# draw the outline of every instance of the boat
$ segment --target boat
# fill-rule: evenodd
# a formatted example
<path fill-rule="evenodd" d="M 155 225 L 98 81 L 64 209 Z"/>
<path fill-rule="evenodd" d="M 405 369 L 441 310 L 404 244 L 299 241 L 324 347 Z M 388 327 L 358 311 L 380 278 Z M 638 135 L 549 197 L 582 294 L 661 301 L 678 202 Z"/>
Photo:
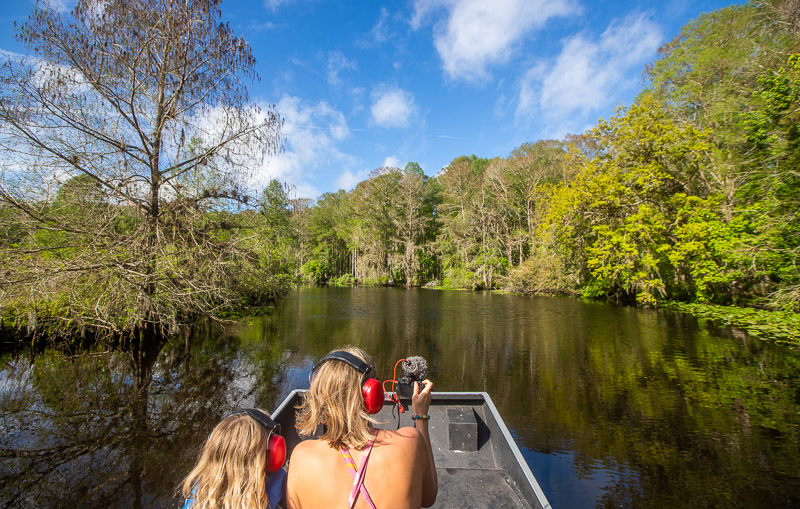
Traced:
<path fill-rule="evenodd" d="M 429 412 L 430 418 L 429 427 L 439 486 L 438 494 L 434 508 L 467 507 L 492 507 L 538 509 L 550 509 L 550 505 L 488 394 L 484 392 L 434 392 Z M 295 407 L 300 403 L 304 389 L 291 392 L 278 406 L 272 416 L 273 420 L 281 425 L 281 433 L 285 438 L 289 460 L 293 449 L 302 439 L 314 438 L 298 436 L 295 426 Z M 410 410 L 402 414 L 387 396 L 386 404 L 375 417 L 380 423 L 377 427 L 383 429 L 396 429 L 403 426 L 413 426 L 409 402 L 400 401 Z"/>

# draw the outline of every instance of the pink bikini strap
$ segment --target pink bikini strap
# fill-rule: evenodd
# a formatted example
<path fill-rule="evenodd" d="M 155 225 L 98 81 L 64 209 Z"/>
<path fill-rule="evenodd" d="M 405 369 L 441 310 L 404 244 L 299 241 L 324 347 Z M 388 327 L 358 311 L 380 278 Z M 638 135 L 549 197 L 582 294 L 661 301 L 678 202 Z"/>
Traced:
<path fill-rule="evenodd" d="M 340 447 L 340 453 L 345 464 L 354 480 L 348 500 L 348 509 L 352 509 L 355 505 L 359 492 L 363 495 L 365 500 L 371 509 L 377 509 L 364 485 L 364 479 L 367 467 L 367 463 L 374 443 L 374 438 L 364 450 L 364 455 L 362 459 L 360 468 L 357 469 L 354 461 L 348 449 L 344 446 Z"/>

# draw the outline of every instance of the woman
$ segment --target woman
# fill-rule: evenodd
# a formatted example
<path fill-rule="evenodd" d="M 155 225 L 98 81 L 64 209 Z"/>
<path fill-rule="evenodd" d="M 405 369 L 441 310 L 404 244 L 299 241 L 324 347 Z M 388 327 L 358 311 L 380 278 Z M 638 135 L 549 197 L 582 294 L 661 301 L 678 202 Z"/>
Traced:
<path fill-rule="evenodd" d="M 274 509 L 283 497 L 286 472 L 281 468 L 285 458 L 285 443 L 279 434 L 276 425 L 266 413 L 257 409 L 248 408 L 239 410 L 221 421 L 212 432 L 201 450 L 198 463 L 185 479 L 182 486 L 182 494 L 187 499 L 183 509 L 208 509 L 212 508 L 231 509 Z"/>
<path fill-rule="evenodd" d="M 347 347 L 333 352 L 314 368 L 311 386 L 299 408 L 296 427 L 300 435 L 312 436 L 321 422 L 325 427 L 319 439 L 303 441 L 294 448 L 290 461 L 286 495 L 289 509 L 310 508 L 412 508 L 429 507 L 435 502 L 438 484 L 428 429 L 428 412 L 433 384 L 425 379 L 423 391 L 415 382 L 412 400 L 415 427 L 403 427 L 395 431 L 374 429 L 376 422 L 367 410 L 369 397 L 365 398 L 368 385 L 374 384 L 375 369 L 371 357 L 356 347 Z M 342 356 L 353 356 L 352 362 Z"/>

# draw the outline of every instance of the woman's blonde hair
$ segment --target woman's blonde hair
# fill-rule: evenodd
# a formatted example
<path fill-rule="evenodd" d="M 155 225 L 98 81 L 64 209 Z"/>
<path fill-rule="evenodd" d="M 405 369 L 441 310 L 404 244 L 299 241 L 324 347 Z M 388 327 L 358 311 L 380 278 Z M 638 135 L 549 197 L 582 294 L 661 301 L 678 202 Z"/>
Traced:
<path fill-rule="evenodd" d="M 373 438 L 372 429 L 376 422 L 367 411 L 362 393 L 362 381 L 367 376 L 375 377 L 375 372 L 364 375 L 351 366 L 340 360 L 328 360 L 317 368 L 311 381 L 310 389 L 305 393 L 303 401 L 297 408 L 296 428 L 299 434 L 309 436 L 314 435 L 319 424 L 324 424 L 324 433 L 319 437 L 335 448 L 343 446 L 359 449 L 365 447 Z M 348 352 L 374 367 L 372 358 L 361 349 L 350 345 L 334 350 Z"/>
<path fill-rule="evenodd" d="M 198 463 L 185 479 L 182 485 L 183 498 L 193 498 L 195 502 L 191 509 L 241 509 L 264 508 L 268 506 L 268 497 L 266 489 L 266 460 L 269 431 L 249 415 L 241 414 L 227 417 L 218 424 L 209 436 L 200 453 Z"/>

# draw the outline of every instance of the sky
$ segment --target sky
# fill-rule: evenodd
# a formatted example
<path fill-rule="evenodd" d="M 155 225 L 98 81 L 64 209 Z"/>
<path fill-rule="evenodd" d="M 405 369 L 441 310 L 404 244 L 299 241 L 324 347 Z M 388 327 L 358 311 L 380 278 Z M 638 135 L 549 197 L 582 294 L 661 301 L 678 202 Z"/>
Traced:
<path fill-rule="evenodd" d="M 434 176 L 458 156 L 505 157 L 523 143 L 586 132 L 601 118 L 609 118 L 617 107 L 630 105 L 643 86 L 642 71 L 656 59 L 658 48 L 679 34 L 681 27 L 703 13 L 733 4 L 714 0 L 629 1 L 569 0 L 262 0 L 222 0 L 222 18 L 251 44 L 260 80 L 247 84 L 251 101 L 263 106 L 275 105 L 283 120 L 284 151 L 268 157 L 253 174 L 251 185 L 258 189 L 274 178 L 293 186 L 296 197 L 317 199 L 322 193 L 351 189 L 374 170 L 385 166 L 404 167 L 409 162 L 417 162 L 428 176 Z M 32 2 L 4 0 L 0 6 L 0 52 L 26 53 L 14 39 L 14 22 L 26 21 Z M 67 11 L 74 7 L 74 0 L 51 0 L 53 7 Z"/>

